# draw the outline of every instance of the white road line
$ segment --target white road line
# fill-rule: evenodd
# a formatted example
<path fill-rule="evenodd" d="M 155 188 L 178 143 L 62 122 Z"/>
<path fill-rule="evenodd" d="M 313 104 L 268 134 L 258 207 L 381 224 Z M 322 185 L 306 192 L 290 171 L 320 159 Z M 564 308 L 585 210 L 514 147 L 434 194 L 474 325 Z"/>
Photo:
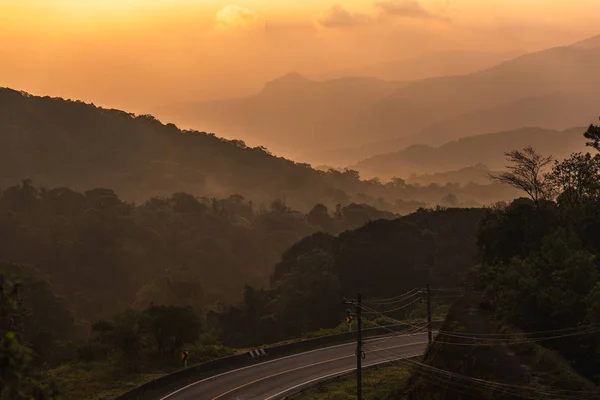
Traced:
<path fill-rule="evenodd" d="M 198 384 L 224 376 L 233 373 L 241 371 L 247 369 L 252 368 L 287 359 L 330 349 L 335 348 L 346 346 L 356 346 L 356 344 L 351 342 L 343 344 L 331 346 L 304 352 L 267 361 L 255 364 L 240 368 L 216 375 L 206 378 L 190 384 L 171 393 L 160 399 L 161 400 L 165 400 L 169 398 L 178 393 L 188 389 Z M 389 339 L 398 337 L 403 336 L 407 337 L 414 336 L 427 333 L 420 333 L 408 335 L 397 335 L 369 340 L 366 342 L 370 342 Z"/>
<path fill-rule="evenodd" d="M 356 370 L 356 368 L 349 369 L 326 375 L 306 381 L 302 383 L 289 388 L 269 397 L 263 400 L 273 400 L 287 393 L 296 389 L 314 382 L 337 376 L 341 376 Z M 388 363 L 393 360 L 386 360 L 378 362 L 369 364 L 363 367 L 368 367 L 381 364 Z M 420 355 L 423 353 L 418 353 L 418 354 L 406 356 L 400 358 L 394 359 L 396 360 L 415 357 Z"/>

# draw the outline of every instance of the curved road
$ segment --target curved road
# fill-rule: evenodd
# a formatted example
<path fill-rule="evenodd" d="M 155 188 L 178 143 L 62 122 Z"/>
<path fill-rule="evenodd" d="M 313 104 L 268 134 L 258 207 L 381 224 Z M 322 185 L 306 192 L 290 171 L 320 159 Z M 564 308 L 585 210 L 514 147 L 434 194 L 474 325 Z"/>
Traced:
<path fill-rule="evenodd" d="M 354 371 L 356 366 L 355 343 L 349 343 L 325 348 L 280 358 L 231 371 L 196 382 L 166 396 L 160 400 L 271 400 L 280 399 L 293 390 L 308 386 L 330 377 Z M 422 354 L 427 344 L 426 332 L 409 336 L 401 335 L 391 336 L 366 340 L 364 345 L 365 357 L 363 367 L 378 364 L 394 359 L 411 357 Z"/>

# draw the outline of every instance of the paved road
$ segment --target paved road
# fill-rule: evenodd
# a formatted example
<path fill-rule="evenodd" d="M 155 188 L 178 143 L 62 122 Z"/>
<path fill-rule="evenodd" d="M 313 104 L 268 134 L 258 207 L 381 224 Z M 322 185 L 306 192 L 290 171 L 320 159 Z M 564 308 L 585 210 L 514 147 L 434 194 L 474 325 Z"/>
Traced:
<path fill-rule="evenodd" d="M 350 343 L 307 352 L 266 362 L 232 371 L 199 381 L 166 396 L 162 400 L 278 400 L 291 391 L 304 386 L 308 386 L 328 377 L 354 371 L 356 366 L 355 343 Z M 378 364 L 396 358 L 404 358 L 422 354 L 426 346 L 427 338 L 426 334 L 416 334 L 409 336 L 392 336 L 367 340 L 364 347 L 365 353 L 364 366 Z"/>

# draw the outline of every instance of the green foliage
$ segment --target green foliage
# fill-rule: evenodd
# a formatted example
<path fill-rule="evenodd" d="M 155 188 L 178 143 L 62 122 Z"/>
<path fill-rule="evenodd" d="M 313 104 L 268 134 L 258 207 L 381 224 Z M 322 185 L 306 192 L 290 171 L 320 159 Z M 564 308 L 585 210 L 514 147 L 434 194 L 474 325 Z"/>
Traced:
<path fill-rule="evenodd" d="M 129 371 L 137 373 L 141 371 L 144 363 L 148 363 L 148 358 L 156 357 L 165 360 L 177 360 L 178 352 L 185 344 L 193 345 L 200 338 L 201 330 L 201 320 L 198 314 L 190 307 L 162 306 L 152 305 L 143 311 L 129 310 L 115 316 L 109 321 L 100 321 L 93 324 L 92 328 L 96 336 L 95 341 L 109 350 L 115 351 L 120 362 L 128 367 Z M 88 354 L 93 357 L 97 354 L 92 348 L 88 348 Z"/>
<path fill-rule="evenodd" d="M 401 366 L 387 366 L 366 370 L 363 374 L 363 395 L 365 399 L 382 400 L 401 399 L 406 387 L 410 373 L 409 368 Z M 356 381 L 354 375 L 349 375 L 339 379 L 318 385 L 289 398 L 295 400 L 348 400 L 356 398 Z"/>
<path fill-rule="evenodd" d="M 152 305 L 144 311 L 144 319 L 142 323 L 143 329 L 149 331 L 156 341 L 157 350 L 160 355 L 170 354 L 173 355 L 186 343 L 193 343 L 197 340 L 201 330 L 201 322 L 200 318 L 191 307 L 184 308 L 172 306 L 158 306 Z"/>
<path fill-rule="evenodd" d="M 309 331 L 339 329 L 338 325 L 345 315 L 341 297 L 353 297 L 358 290 L 366 297 L 388 297 L 428 283 L 435 286 L 459 286 L 462 279 L 461 274 L 476 255 L 475 235 L 484 210 L 470 209 L 450 209 L 438 211 L 423 210 L 415 214 L 392 221 L 378 220 L 353 231 L 347 231 L 336 237 L 320 232 L 307 237 L 287 250 L 276 267 L 269 290 L 246 288 L 243 303 L 210 313 L 208 319 L 213 320 L 224 343 L 231 346 L 250 346 L 305 336 Z M 419 313 L 414 313 L 415 307 L 391 313 L 392 317 L 399 320 L 425 315 L 422 305 Z"/>
<path fill-rule="evenodd" d="M 486 303 L 507 321 L 526 331 L 542 331 L 567 328 L 600 322 L 600 285 L 599 243 L 600 221 L 598 213 L 600 206 L 600 155 L 576 153 L 562 162 L 556 162 L 551 172 L 547 173 L 544 181 L 552 194 L 553 201 L 539 202 L 535 205 L 522 200 L 513 202 L 510 206 L 489 210 L 481 225 L 478 241 L 484 263 L 473 270 L 471 275 L 474 286 L 485 290 L 487 295 Z M 543 343 L 559 352 L 573 366 L 587 377 L 596 381 L 599 377 L 597 371 L 600 366 L 600 335 L 595 332 L 583 336 L 569 337 Z M 597 148 L 597 127 L 593 126 L 584 134 Z"/>
<path fill-rule="evenodd" d="M 64 360 L 68 353 L 69 341 L 75 338 L 78 333 L 72 316 L 65 301 L 56 294 L 46 278 L 38 271 L 26 266 L 12 264 L 0 263 L 0 274 L 7 274 L 14 277 L 20 282 L 19 299 L 19 319 L 21 325 L 19 329 L 22 338 L 28 346 L 32 348 L 37 362 L 53 365 Z"/>
<path fill-rule="evenodd" d="M 142 202 L 151 197 L 162 197 L 178 192 L 185 192 L 197 196 L 213 197 L 240 193 L 257 204 L 269 205 L 274 199 L 284 199 L 288 207 L 308 211 L 318 202 L 330 207 L 365 202 L 374 207 L 397 213 L 411 213 L 421 206 L 436 202 L 450 192 L 455 192 L 461 199 L 470 198 L 482 202 L 504 195 L 506 190 L 498 185 L 467 185 L 463 187 L 441 186 L 419 187 L 415 185 L 387 185 L 374 180 L 361 180 L 357 171 L 349 169 L 342 171 L 319 171 L 306 164 L 298 163 L 273 155 L 263 147 L 248 147 L 243 141 L 222 139 L 211 133 L 178 129 L 174 124 L 163 124 L 151 115 L 135 115 L 121 111 L 105 109 L 81 102 L 45 97 L 38 97 L 5 88 L 0 89 L 0 187 L 7 187 L 27 177 L 46 187 L 66 186 L 78 190 L 94 187 L 109 187 L 129 201 Z M 18 201 L 19 207 L 26 208 L 28 203 Z"/>
<path fill-rule="evenodd" d="M 59 398 L 56 389 L 50 384 L 41 382 L 39 374 L 34 369 L 34 365 L 32 361 L 32 351 L 23 344 L 20 334 L 22 330 L 21 311 L 19 304 L 19 285 L 6 279 L 5 275 L 0 274 L 0 400 L 50 400 Z"/>
<path fill-rule="evenodd" d="M 230 302 L 238 300 L 245 284 L 262 286 L 267 284 L 274 265 L 286 249 L 302 238 L 325 226 L 333 233 L 357 227 L 371 219 L 392 218 L 393 214 L 379 211 L 371 207 L 354 204 L 340 208 L 341 219 L 333 221 L 325 206 L 318 207 L 320 217 L 331 224 L 293 210 L 281 201 L 276 201 L 270 210 L 257 210 L 251 202 L 238 195 L 222 199 L 197 198 L 186 193 L 176 193 L 167 198 L 155 197 L 138 206 L 124 202 L 111 190 L 95 189 L 80 193 L 64 188 L 46 190 L 34 188 L 29 180 L 0 192 L 0 237 L 5 245 L 0 247 L 0 260 L 15 260 L 38 270 L 44 281 L 70 305 L 76 319 L 84 323 L 113 315 L 132 305 L 139 309 L 147 308 L 151 303 L 199 308 L 219 302 Z M 42 306 L 49 307 L 57 302 L 43 300 L 44 285 L 30 283 L 30 289 L 38 294 L 30 299 L 40 306 L 39 315 L 40 319 L 52 317 L 62 321 L 68 318 L 57 311 L 44 312 Z M 72 331 L 65 326 L 55 332 Z"/>

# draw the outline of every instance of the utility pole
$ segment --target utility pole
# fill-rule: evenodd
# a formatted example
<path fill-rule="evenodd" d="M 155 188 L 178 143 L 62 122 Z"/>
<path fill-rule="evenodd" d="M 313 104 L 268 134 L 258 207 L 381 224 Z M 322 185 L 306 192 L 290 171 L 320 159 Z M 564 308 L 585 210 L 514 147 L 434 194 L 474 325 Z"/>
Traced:
<path fill-rule="evenodd" d="M 357 295 L 356 311 L 357 317 L 357 348 L 356 352 L 357 360 L 357 400 L 362 400 L 362 359 L 363 355 L 362 346 L 362 323 L 361 312 L 362 308 L 361 301 L 361 295 L 359 292 Z"/>
<path fill-rule="evenodd" d="M 428 329 L 428 341 L 431 345 L 432 339 L 432 324 L 431 305 L 431 301 L 430 286 L 428 283 L 426 288 L 427 300 L 427 319 L 428 325 L 427 323 Z"/>
<path fill-rule="evenodd" d="M 344 298 L 344 304 L 353 304 L 355 307 L 355 315 L 357 319 L 357 334 L 356 338 L 357 342 L 356 350 L 357 376 L 356 374 L 357 382 L 357 400 L 362 400 L 362 359 L 364 355 L 362 348 L 362 316 L 361 318 L 362 310 L 362 304 L 361 295 L 359 292 L 357 295 L 356 301 L 349 301 Z M 347 320 L 351 320 L 350 315 L 348 315 Z"/>

